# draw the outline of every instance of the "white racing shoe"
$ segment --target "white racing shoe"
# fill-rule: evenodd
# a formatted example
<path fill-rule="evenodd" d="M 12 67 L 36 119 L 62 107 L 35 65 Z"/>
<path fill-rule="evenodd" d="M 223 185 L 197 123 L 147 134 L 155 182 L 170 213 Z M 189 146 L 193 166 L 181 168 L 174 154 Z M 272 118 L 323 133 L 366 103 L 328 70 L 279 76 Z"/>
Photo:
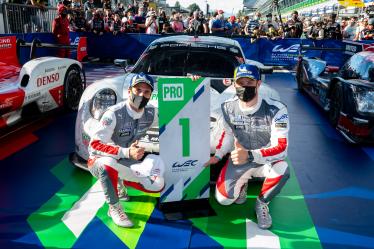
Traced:
<path fill-rule="evenodd" d="M 256 200 L 255 209 L 257 217 L 258 225 L 259 228 L 264 229 L 269 229 L 272 225 L 272 219 L 269 212 L 268 203 L 261 201 L 258 197 Z"/>
<path fill-rule="evenodd" d="M 123 210 L 123 209 L 120 203 L 119 202 L 113 205 L 109 205 L 108 216 L 112 218 L 113 222 L 117 225 L 121 227 L 133 227 L 133 223 L 131 221 L 127 216 Z"/>

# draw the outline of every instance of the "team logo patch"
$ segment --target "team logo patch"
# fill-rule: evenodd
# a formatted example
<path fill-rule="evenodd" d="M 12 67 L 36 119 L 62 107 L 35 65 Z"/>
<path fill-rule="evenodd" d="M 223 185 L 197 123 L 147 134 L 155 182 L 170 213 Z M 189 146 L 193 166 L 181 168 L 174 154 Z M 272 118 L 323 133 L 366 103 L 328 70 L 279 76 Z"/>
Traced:
<path fill-rule="evenodd" d="M 102 125 L 106 126 L 110 126 L 112 124 L 113 120 L 111 118 L 105 117 L 102 121 Z"/>
<path fill-rule="evenodd" d="M 244 130 L 245 128 L 245 126 L 243 125 L 234 125 L 234 129 L 237 130 Z"/>
<path fill-rule="evenodd" d="M 129 136 L 131 134 L 131 130 L 133 129 L 129 128 L 123 128 L 125 129 L 120 129 L 118 132 L 120 137 Z"/>
<path fill-rule="evenodd" d="M 237 124 L 244 124 L 244 117 L 242 115 L 239 115 L 235 116 L 232 122 L 232 123 Z"/>
<path fill-rule="evenodd" d="M 284 114 L 280 117 L 275 119 L 275 122 L 284 121 L 288 119 L 288 114 Z"/>
<path fill-rule="evenodd" d="M 287 123 L 276 123 L 275 126 L 277 128 L 287 128 Z"/>

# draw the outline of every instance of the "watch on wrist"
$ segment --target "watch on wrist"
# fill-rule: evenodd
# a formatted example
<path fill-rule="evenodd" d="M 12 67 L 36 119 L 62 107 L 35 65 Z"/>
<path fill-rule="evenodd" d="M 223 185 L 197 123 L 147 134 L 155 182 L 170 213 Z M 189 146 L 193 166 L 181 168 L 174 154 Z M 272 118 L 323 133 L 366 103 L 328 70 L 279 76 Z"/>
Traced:
<path fill-rule="evenodd" d="M 251 151 L 249 149 L 248 152 L 248 161 L 251 162 L 254 160 L 254 157 Z"/>

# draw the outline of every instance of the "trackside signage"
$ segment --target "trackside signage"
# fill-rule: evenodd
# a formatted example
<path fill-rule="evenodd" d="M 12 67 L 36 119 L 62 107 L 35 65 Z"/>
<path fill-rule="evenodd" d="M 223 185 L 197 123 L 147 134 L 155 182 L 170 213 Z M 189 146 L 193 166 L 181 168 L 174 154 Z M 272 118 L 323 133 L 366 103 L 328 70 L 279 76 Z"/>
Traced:
<path fill-rule="evenodd" d="M 209 81 L 205 79 L 201 79 L 194 81 L 188 78 L 160 78 L 158 82 L 158 89 L 162 89 L 158 93 L 160 154 L 166 165 L 165 176 L 165 181 L 166 185 L 161 195 L 161 202 L 171 202 L 185 200 L 190 200 L 209 197 L 209 168 L 202 165 L 209 160 L 210 146 L 210 100 Z"/>

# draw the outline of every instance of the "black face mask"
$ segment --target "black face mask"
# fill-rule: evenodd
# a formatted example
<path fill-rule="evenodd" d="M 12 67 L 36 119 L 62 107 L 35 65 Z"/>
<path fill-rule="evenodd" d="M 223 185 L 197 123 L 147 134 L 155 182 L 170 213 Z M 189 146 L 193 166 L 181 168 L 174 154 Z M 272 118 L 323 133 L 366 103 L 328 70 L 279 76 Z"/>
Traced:
<path fill-rule="evenodd" d="M 245 101 L 243 102 L 248 102 L 254 99 L 257 93 L 257 86 L 248 86 L 244 87 L 238 86 L 240 87 L 236 87 L 236 94 L 240 100 Z"/>
<path fill-rule="evenodd" d="M 135 94 L 131 92 L 130 100 L 133 106 L 139 110 L 145 107 L 147 104 L 149 100 L 149 98 L 145 98 L 144 96 L 140 96 L 136 95 Z"/>

